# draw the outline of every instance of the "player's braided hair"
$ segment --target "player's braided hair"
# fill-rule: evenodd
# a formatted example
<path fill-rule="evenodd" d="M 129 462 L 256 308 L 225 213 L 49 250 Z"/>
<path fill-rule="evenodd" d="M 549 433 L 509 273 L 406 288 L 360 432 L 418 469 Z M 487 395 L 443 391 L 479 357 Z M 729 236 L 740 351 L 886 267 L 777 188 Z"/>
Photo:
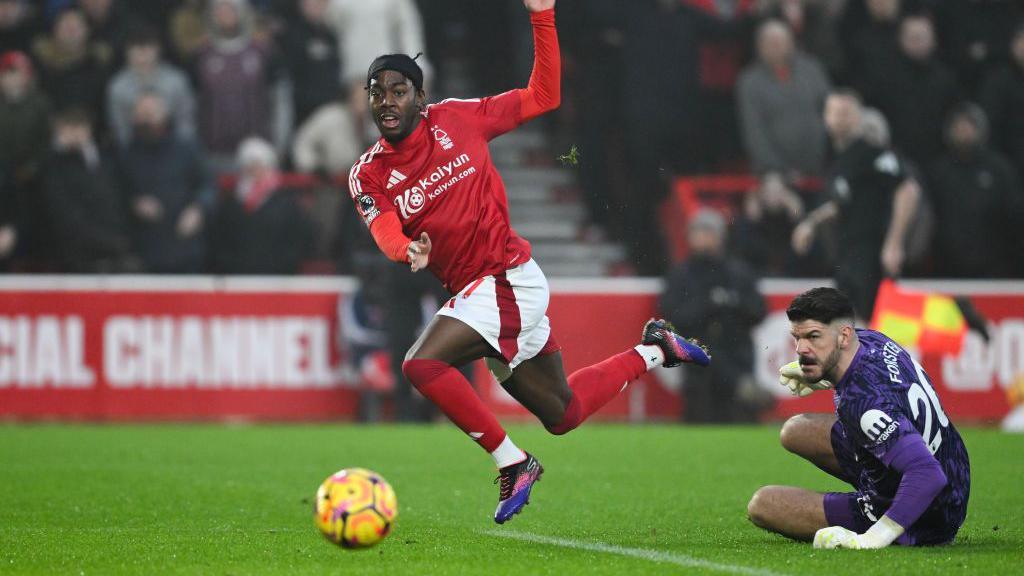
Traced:
<path fill-rule="evenodd" d="M 827 287 L 818 287 L 809 290 L 795 297 L 786 311 L 788 317 L 791 322 L 799 322 L 807 320 L 812 320 L 827 324 L 837 319 L 854 317 L 853 307 L 847 295 L 838 289 Z"/>

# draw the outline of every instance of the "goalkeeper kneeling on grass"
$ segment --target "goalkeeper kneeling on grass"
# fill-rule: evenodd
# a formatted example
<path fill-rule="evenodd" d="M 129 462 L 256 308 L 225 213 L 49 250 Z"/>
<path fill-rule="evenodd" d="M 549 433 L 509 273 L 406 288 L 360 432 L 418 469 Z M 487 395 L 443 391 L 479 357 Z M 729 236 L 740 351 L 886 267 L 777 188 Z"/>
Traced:
<path fill-rule="evenodd" d="M 964 442 L 946 414 L 921 365 L 882 332 L 854 329 L 852 304 L 842 292 L 831 288 L 814 288 L 794 299 L 787 310 L 799 360 L 781 368 L 780 381 L 799 397 L 830 388 L 835 395 L 835 414 L 802 414 L 787 420 L 781 431 L 781 444 L 788 450 L 810 461 L 822 470 L 852 485 L 856 491 L 843 493 L 822 493 L 798 487 L 766 486 L 755 492 L 748 506 L 748 516 L 755 525 L 797 540 L 812 541 L 815 548 L 876 549 L 895 543 L 902 545 L 934 545 L 952 542 L 965 518 L 970 488 L 970 465 Z"/>

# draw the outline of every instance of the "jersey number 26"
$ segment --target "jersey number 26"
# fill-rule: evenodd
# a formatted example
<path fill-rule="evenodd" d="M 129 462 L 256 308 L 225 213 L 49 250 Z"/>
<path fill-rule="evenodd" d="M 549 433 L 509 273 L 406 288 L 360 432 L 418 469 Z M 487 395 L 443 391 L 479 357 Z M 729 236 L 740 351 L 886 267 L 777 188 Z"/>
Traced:
<path fill-rule="evenodd" d="M 933 455 L 937 452 L 942 443 L 942 429 L 948 427 L 949 419 L 944 412 L 937 396 L 921 365 L 913 359 L 919 382 L 912 383 L 907 393 L 908 399 L 913 416 L 916 423 L 923 407 L 925 414 L 925 420 L 922 435 L 930 450 Z M 934 420 L 938 421 L 939 429 L 933 431 Z"/>

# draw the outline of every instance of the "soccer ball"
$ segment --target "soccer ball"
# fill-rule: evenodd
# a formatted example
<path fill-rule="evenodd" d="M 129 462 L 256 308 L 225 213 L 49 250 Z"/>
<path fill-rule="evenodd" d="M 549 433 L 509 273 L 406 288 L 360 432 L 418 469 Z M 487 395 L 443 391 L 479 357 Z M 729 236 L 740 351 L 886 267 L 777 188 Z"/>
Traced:
<path fill-rule="evenodd" d="M 395 492 L 385 479 L 376 473 L 362 468 L 347 468 L 339 471 L 326 479 L 318 488 L 314 510 L 314 519 L 318 528 L 327 539 L 345 548 L 363 548 L 373 546 L 385 538 L 390 532 L 397 516 L 397 501 Z"/>

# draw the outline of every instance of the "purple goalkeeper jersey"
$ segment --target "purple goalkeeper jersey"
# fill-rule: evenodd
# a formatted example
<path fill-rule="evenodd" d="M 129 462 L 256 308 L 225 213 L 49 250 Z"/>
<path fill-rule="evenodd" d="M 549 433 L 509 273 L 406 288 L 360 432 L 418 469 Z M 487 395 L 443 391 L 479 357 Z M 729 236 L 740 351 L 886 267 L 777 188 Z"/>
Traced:
<path fill-rule="evenodd" d="M 952 526 L 959 527 L 964 520 L 970 488 L 970 467 L 966 448 L 957 430 L 944 412 L 938 397 L 922 367 L 906 351 L 885 335 L 876 331 L 857 329 L 860 347 L 845 374 L 835 387 L 835 410 L 847 444 L 853 451 L 853 458 L 858 465 L 847 471 L 862 498 L 860 505 L 864 515 L 874 522 L 888 510 L 899 487 L 902 474 L 889 466 L 894 448 L 902 437 L 913 434 L 920 435 L 949 480 L 915 524 L 939 529 Z"/>

